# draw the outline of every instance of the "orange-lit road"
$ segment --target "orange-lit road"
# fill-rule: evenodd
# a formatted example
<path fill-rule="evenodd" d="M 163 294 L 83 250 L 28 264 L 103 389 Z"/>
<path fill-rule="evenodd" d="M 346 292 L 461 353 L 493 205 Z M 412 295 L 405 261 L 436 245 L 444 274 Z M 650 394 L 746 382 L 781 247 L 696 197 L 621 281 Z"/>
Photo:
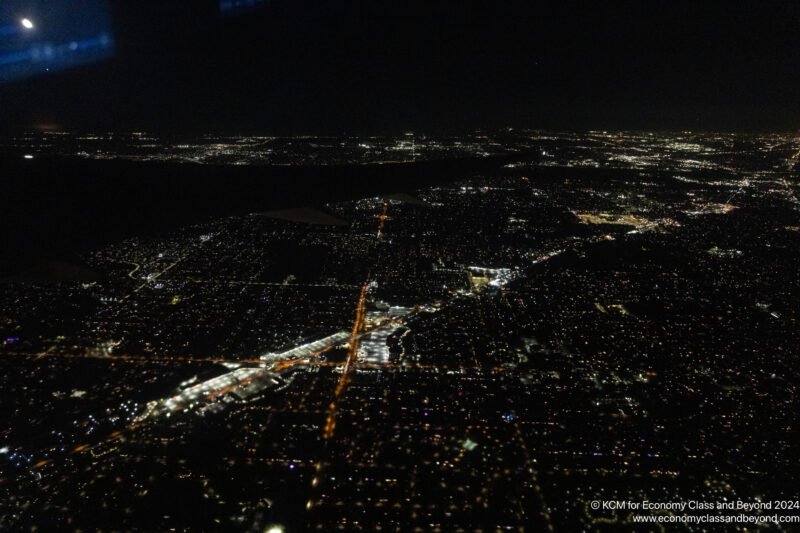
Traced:
<path fill-rule="evenodd" d="M 42 352 L 13 352 L 0 355 L 0 359 L 8 357 L 31 358 L 52 357 L 70 359 L 99 359 L 146 364 L 154 362 L 187 363 L 203 364 L 208 363 L 218 363 L 262 365 L 266 361 L 259 359 L 234 359 L 206 357 L 159 356 L 149 355 L 119 354 L 93 354 L 47 351 Z M 311 361 L 307 359 L 286 359 L 275 362 L 274 372 L 299 364 L 318 365 L 330 366 L 334 363 L 322 363 Z M 359 338 L 403 321 L 404 317 L 399 317 L 368 327 L 364 327 L 359 335 Z M 329 346 L 308 355 L 311 357 L 319 355 L 333 348 L 333 346 Z"/>
<path fill-rule="evenodd" d="M 384 202 L 382 214 L 378 217 L 380 221 L 379 224 L 377 235 L 379 237 L 381 236 L 384 225 L 387 218 L 388 202 Z"/>
<path fill-rule="evenodd" d="M 368 290 L 368 285 L 364 285 L 362 288 L 356 312 L 356 317 L 350 339 L 348 351 L 343 372 L 335 390 L 333 402 L 330 405 L 330 411 L 326 421 L 324 433 L 324 438 L 329 439 L 333 434 L 335 428 L 336 408 L 336 403 L 346 385 L 349 378 L 349 373 L 355 365 L 360 344 L 360 338 L 363 330 L 366 313 L 365 308 L 366 295 Z"/>
<path fill-rule="evenodd" d="M 355 366 L 360 345 L 360 339 L 363 332 L 366 315 L 365 305 L 366 297 L 369 287 L 367 282 L 362 288 L 359 299 L 356 311 L 356 317 L 350 339 L 348 351 L 343 372 L 334 393 L 334 398 L 330 406 L 330 410 L 327 417 L 323 435 L 325 439 L 330 439 L 333 435 L 336 425 L 337 403 L 342 393 L 348 382 L 350 373 Z M 387 200 L 383 205 L 382 213 L 379 217 L 379 224 L 377 233 L 377 237 L 380 238 L 387 218 L 388 204 Z"/>
<path fill-rule="evenodd" d="M 99 359 L 146 364 L 156 362 L 204 364 L 209 363 L 249 364 L 256 365 L 265 364 L 262 359 L 233 359 L 209 357 L 159 356 L 151 355 L 119 354 L 94 354 L 47 351 L 40 352 L 11 352 L 0 355 L 0 359 L 8 357 L 31 358 L 50 357 L 70 359 Z M 378 325 L 363 328 L 359 335 L 361 337 L 397 323 L 402 322 L 403 316 L 391 320 L 385 321 Z M 291 366 L 302 363 L 311 364 L 319 364 L 306 359 L 292 360 L 288 359 L 276 362 L 276 367 L 272 370 L 279 371 Z M 317 352 L 308 355 L 315 356 L 330 350 L 332 345 Z"/>

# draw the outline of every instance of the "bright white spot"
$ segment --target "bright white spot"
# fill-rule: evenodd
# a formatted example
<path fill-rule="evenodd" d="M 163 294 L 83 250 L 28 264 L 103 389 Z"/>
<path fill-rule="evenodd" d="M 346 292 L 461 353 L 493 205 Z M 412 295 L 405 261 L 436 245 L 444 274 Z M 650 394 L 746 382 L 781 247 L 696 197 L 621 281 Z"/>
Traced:
<path fill-rule="evenodd" d="M 267 530 L 267 533 L 283 533 L 283 528 L 279 526 L 273 526 Z"/>
<path fill-rule="evenodd" d="M 33 155 L 27 154 L 23 156 L 25 160 L 26 159 L 33 159 L 34 157 Z"/>
<path fill-rule="evenodd" d="M 33 29 L 34 25 L 29 19 L 25 18 L 24 17 L 21 21 L 21 24 L 27 29 Z"/>
<path fill-rule="evenodd" d="M 0 448 L 0 454 L 5 454 L 9 452 L 9 448 L 7 447 L 2 447 L 4 448 Z"/>

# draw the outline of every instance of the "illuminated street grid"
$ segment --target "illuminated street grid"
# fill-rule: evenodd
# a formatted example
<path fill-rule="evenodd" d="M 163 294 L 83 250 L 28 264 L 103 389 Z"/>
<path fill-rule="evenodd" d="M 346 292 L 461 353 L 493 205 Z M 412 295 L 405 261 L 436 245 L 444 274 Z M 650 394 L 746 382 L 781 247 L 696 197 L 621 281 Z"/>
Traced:
<path fill-rule="evenodd" d="M 639 531 L 625 512 L 593 511 L 591 500 L 708 501 L 798 499 L 798 350 L 800 226 L 796 173 L 800 139 L 790 136 L 504 132 L 435 140 L 421 136 L 351 140 L 325 154 L 329 161 L 349 161 L 361 150 L 373 160 L 534 150 L 539 156 L 509 164 L 505 172 L 411 192 L 416 202 L 371 198 L 321 207 L 350 224 L 326 227 L 243 215 L 186 228 L 159 239 L 130 239 L 87 254 L 87 261 L 110 279 L 94 284 L 20 282 L 3 286 L 0 454 L 0 529 L 12 531 L 95 530 L 113 522 L 119 530 L 292 531 Z M 303 159 L 282 139 L 249 139 L 233 148 L 227 139 L 209 138 L 188 147 L 138 148 L 138 137 L 84 139 L 87 155 L 100 145 L 106 157 L 168 157 L 218 161 Z M 41 133 L 15 141 L 38 153 Z"/>

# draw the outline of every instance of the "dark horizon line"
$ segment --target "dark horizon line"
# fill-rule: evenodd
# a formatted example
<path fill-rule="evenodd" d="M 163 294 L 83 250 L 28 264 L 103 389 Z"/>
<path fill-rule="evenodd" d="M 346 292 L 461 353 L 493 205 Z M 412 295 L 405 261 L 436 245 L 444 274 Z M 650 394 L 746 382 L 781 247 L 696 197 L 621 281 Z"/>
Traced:
<path fill-rule="evenodd" d="M 416 136 L 455 136 L 482 133 L 495 133 L 516 131 L 561 134 L 594 134 L 599 133 L 650 134 L 675 135 L 679 134 L 752 135 L 777 134 L 800 134 L 800 125 L 795 128 L 747 128 L 739 129 L 719 128 L 656 128 L 650 129 L 638 127 L 633 128 L 603 127 L 581 128 L 563 128 L 504 126 L 500 127 L 480 126 L 473 128 L 456 128 L 450 129 L 422 128 L 418 130 L 413 128 L 399 128 L 380 130 L 343 130 L 336 132 L 324 129 L 314 132 L 291 133 L 284 131 L 235 131 L 228 130 L 216 131 L 210 130 L 204 131 L 169 132 L 156 128 L 95 129 L 43 128 L 35 127 L 0 133 L 0 138 L 7 139 L 22 135 L 40 134 L 99 135 L 127 135 L 144 134 L 157 136 L 163 139 L 178 138 L 197 138 L 205 136 L 238 137 L 262 137 L 299 139 L 306 137 L 312 138 L 371 137 L 394 137 L 412 134 Z"/>

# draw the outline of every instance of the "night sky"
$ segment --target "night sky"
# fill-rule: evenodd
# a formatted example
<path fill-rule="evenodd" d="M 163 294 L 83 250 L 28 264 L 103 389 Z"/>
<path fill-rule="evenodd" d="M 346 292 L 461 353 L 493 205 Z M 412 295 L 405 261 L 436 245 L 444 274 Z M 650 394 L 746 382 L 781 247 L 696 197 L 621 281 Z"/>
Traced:
<path fill-rule="evenodd" d="M 46 126 L 85 131 L 149 130 L 172 134 L 208 132 L 243 133 L 376 133 L 412 130 L 438 132 L 501 126 L 568 129 L 796 130 L 800 114 L 800 2 L 546 2 L 325 1 L 272 0 L 248 9 L 221 12 L 218 0 L 114 2 L 109 8 L 115 52 L 107 59 L 0 85 L 0 112 L 4 131 Z M 44 1 L 22 3 L 38 7 L 37 17 L 55 27 Z M 78 13 L 85 2 L 60 0 Z M 66 18 L 58 29 L 68 33 L 72 17 Z"/>

